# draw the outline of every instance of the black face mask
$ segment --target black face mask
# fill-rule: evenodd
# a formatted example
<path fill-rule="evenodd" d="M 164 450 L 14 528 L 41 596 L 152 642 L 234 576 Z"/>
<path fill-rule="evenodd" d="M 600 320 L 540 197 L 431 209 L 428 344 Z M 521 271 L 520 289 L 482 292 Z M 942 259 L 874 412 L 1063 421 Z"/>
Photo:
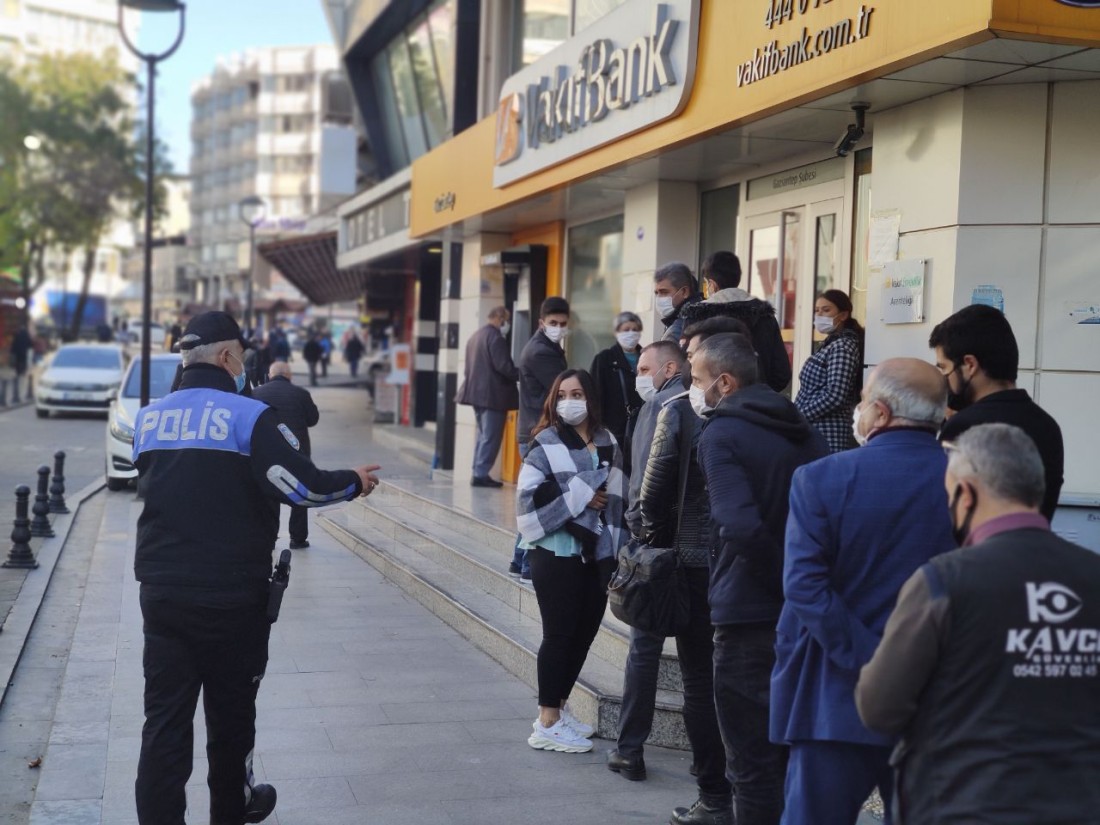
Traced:
<path fill-rule="evenodd" d="M 957 412 L 961 411 L 970 405 L 971 401 L 968 396 L 968 392 L 970 385 L 970 379 L 966 379 L 961 385 L 959 392 L 954 392 L 951 388 L 949 379 L 948 382 L 947 406 L 951 409 Z M 953 372 L 957 372 L 961 369 L 961 365 L 956 365 Z M 962 381 L 961 374 L 960 381 Z"/>
<path fill-rule="evenodd" d="M 962 491 L 962 485 L 958 484 L 955 489 L 950 504 L 950 513 L 953 537 L 957 545 L 961 547 L 969 536 L 971 523 L 976 509 L 976 493 L 972 492 L 973 502 L 961 524 L 957 524 L 957 507 Z"/>

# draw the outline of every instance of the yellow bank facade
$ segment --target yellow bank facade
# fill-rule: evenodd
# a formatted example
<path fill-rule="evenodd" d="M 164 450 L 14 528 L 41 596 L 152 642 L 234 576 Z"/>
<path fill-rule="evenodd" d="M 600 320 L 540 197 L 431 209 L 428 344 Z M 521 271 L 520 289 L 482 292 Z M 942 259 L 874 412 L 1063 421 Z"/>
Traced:
<path fill-rule="evenodd" d="M 999 305 L 1014 326 L 1021 352 L 1019 384 L 1060 421 L 1067 446 L 1066 477 L 1058 527 L 1086 544 L 1096 541 L 1089 515 L 1100 502 L 1100 443 L 1090 423 L 1100 401 L 1100 8 L 1049 0 L 680 0 L 627 0 L 484 95 L 480 111 L 493 113 L 413 162 L 409 234 L 444 238 L 444 293 L 440 326 L 457 332 L 440 358 L 441 388 L 461 377 L 464 345 L 493 305 L 504 302 L 514 309 L 513 348 L 517 355 L 535 321 L 537 302 L 546 294 L 565 294 L 577 314 L 567 353 L 571 366 L 587 367 L 594 353 L 612 342 L 611 318 L 622 309 L 638 312 L 645 321 L 644 343 L 662 332 L 652 304 L 652 272 L 667 261 L 682 260 L 695 270 L 710 252 L 731 248 L 742 259 L 745 289 L 775 304 L 796 375 L 814 345 L 812 317 L 815 294 L 834 286 L 850 293 L 865 328 L 868 367 L 896 354 L 928 358 L 931 327 L 960 307 L 976 302 Z M 455 477 L 463 478 L 475 443 L 472 411 L 460 407 L 453 424 Z M 501 471 L 511 476 L 516 456 L 506 448 Z"/>

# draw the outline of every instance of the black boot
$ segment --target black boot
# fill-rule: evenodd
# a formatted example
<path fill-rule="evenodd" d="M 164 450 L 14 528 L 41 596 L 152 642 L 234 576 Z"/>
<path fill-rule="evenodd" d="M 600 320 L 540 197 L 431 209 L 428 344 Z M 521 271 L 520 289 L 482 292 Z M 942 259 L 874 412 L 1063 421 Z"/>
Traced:
<path fill-rule="evenodd" d="M 670 820 L 670 825 L 734 825 L 734 819 L 731 802 L 727 800 L 723 803 L 717 800 L 705 800 L 701 797 L 689 808 L 678 807 L 674 811 Z"/>
<path fill-rule="evenodd" d="M 617 750 L 613 750 L 608 753 L 607 760 L 608 769 L 621 775 L 625 778 L 632 781 L 640 781 L 646 779 L 646 770 L 643 756 L 634 757 L 623 755 Z"/>

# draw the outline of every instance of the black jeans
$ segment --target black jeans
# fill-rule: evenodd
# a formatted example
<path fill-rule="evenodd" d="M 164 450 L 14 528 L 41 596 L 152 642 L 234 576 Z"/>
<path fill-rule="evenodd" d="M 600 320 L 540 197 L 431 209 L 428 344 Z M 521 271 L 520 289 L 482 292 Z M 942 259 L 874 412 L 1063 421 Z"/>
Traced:
<path fill-rule="evenodd" d="M 539 706 L 558 708 L 567 700 L 585 662 L 590 646 L 599 628 L 606 606 L 606 587 L 614 571 L 614 560 L 607 559 L 585 564 L 580 557 L 559 557 L 542 547 L 535 547 L 528 553 L 531 569 L 531 576 L 542 620 L 543 636 L 537 659 Z"/>
<path fill-rule="evenodd" d="M 728 777 L 733 787 L 737 825 L 778 825 L 783 810 L 788 748 L 769 742 L 770 679 L 775 662 L 775 637 L 774 622 L 758 624 L 722 625 L 714 627 L 714 687 L 717 716 L 726 751 Z"/>
<path fill-rule="evenodd" d="M 728 802 L 732 788 L 725 774 L 726 759 L 715 710 L 713 674 L 713 628 L 711 624 L 708 599 L 709 573 L 707 568 L 685 568 L 690 591 L 691 623 L 676 639 L 684 696 L 683 717 L 697 770 L 700 793 L 715 801 L 720 797 Z M 631 643 L 626 665 L 623 700 L 617 750 L 626 756 L 642 756 L 644 743 L 651 730 L 655 706 L 659 663 L 664 637 L 636 630 L 631 630 Z"/>
<path fill-rule="evenodd" d="M 208 785 L 210 792 L 210 821 L 212 825 L 241 825 L 247 801 L 245 788 L 253 786 L 252 755 L 255 738 L 255 699 L 266 667 L 270 629 L 265 604 L 218 608 L 181 596 L 142 586 L 140 600 L 144 623 L 145 720 L 135 788 L 139 822 L 143 825 L 183 825 L 186 806 L 185 785 L 192 771 L 194 714 L 201 687 L 207 728 Z"/>
<path fill-rule="evenodd" d="M 290 505 L 289 530 L 289 535 L 292 542 L 298 543 L 306 541 L 308 537 L 308 513 L 310 508 L 296 505 Z"/>

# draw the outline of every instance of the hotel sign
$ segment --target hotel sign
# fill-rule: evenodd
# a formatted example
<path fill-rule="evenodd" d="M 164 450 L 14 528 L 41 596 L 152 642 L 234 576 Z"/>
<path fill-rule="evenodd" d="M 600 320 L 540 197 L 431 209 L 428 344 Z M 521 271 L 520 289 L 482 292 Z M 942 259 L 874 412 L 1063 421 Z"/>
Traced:
<path fill-rule="evenodd" d="M 630 0 L 504 83 L 497 112 L 493 185 L 498 188 L 677 115 L 688 102 L 695 71 L 700 0 Z"/>

